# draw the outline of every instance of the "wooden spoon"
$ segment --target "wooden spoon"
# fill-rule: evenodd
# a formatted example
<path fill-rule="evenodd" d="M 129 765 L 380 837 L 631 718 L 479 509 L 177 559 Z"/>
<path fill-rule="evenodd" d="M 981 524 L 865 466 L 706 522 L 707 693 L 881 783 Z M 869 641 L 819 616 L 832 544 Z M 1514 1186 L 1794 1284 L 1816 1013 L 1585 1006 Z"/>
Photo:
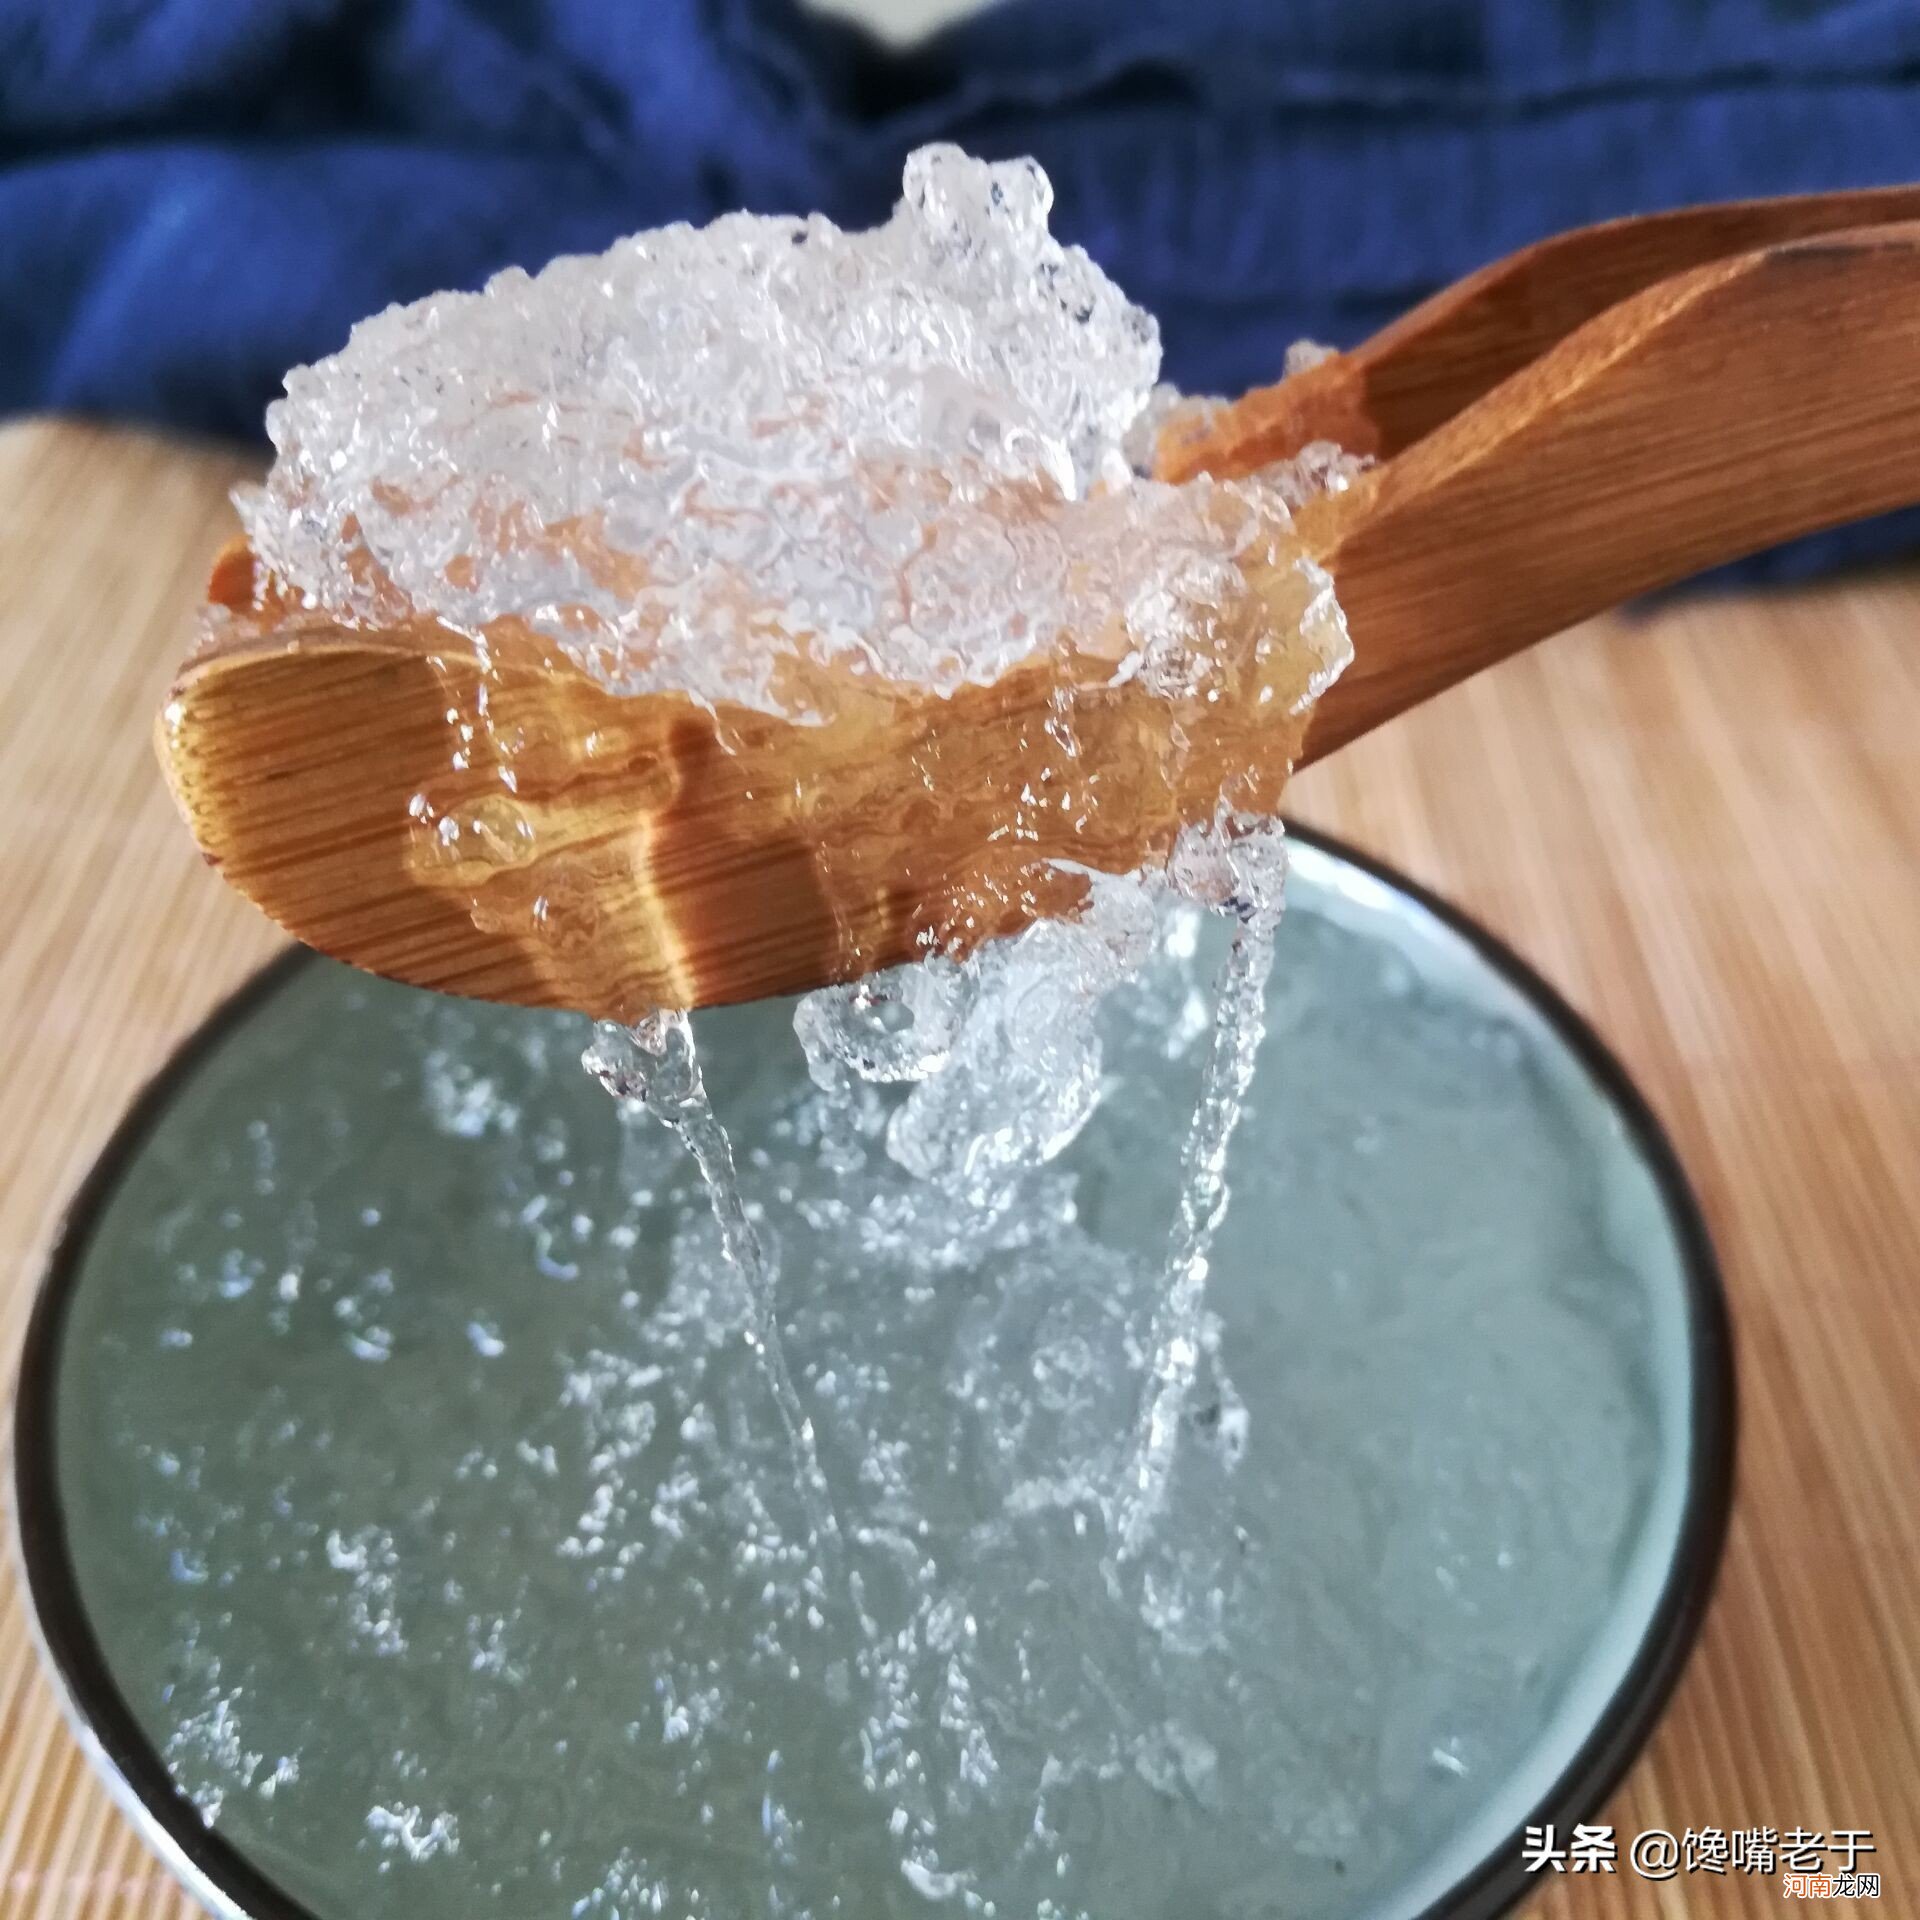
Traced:
<path fill-rule="evenodd" d="M 1182 820 L 1209 817 L 1223 778 L 1248 769 L 1261 804 L 1276 800 L 1291 757 L 1316 758 L 1507 654 L 1626 598 L 1790 537 L 1920 500 L 1920 224 L 1890 221 L 1718 256 L 1605 305 L 1621 268 L 1605 246 L 1568 257 L 1614 261 L 1593 315 L 1439 424 L 1387 410 L 1405 450 L 1299 515 L 1306 547 L 1332 575 L 1352 633 L 1354 664 L 1323 696 L 1307 737 L 1227 712 L 1184 792 L 1140 795 L 1166 713 L 1142 689 L 1076 690 L 1077 763 L 1044 762 L 1060 685 L 1040 666 L 946 699 L 875 689 L 822 729 L 656 695 L 618 697 L 536 644 L 489 654 L 431 624 L 367 633 L 282 605 L 241 548 L 215 567 L 213 598 L 242 610 L 251 638 L 189 664 L 162 715 L 159 748 L 177 799 L 210 862 L 298 938 L 360 966 L 423 986 L 616 1017 L 799 990 L 998 934 L 1071 904 L 1084 882 L 1034 862 L 1045 855 L 1121 872 L 1164 850 Z M 1255 574 L 1241 617 L 1289 630 L 1303 613 L 1297 573 Z M 1015 804 L 1041 763 L 1086 788 L 1071 812 Z M 1768 202 L 1695 220 L 1696 243 L 1767 230 Z M 1214 471 L 1245 471 L 1270 445 L 1255 432 L 1200 453 Z M 1815 202 L 1777 202 L 1790 233 L 1820 225 Z"/>

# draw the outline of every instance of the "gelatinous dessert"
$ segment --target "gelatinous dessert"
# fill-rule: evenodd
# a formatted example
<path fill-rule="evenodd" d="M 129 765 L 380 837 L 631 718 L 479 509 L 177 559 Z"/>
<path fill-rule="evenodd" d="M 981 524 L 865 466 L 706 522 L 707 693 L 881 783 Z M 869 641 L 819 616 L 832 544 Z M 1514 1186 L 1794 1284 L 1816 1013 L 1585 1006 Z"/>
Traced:
<path fill-rule="evenodd" d="M 1116 1414 L 1095 1458 L 1058 1457 L 1042 1504 L 1072 1514 L 1076 1633 L 1185 1649 L 1222 1592 L 1177 1585 L 1192 1518 L 1173 1513 L 1197 1384 L 1219 1372 L 1205 1288 L 1227 1200 L 1227 1158 L 1261 1045 L 1287 855 L 1275 812 L 1314 698 L 1348 659 L 1332 585 L 1295 532 L 1292 509 L 1348 475 L 1331 449 L 1253 476 L 1170 485 L 1145 473 L 1173 399 L 1157 388 L 1158 332 L 1084 256 L 1049 237 L 1044 175 L 933 148 L 913 157 L 894 218 L 871 233 L 736 215 L 377 316 L 333 360 L 295 371 L 268 421 L 279 459 L 241 503 L 248 543 L 217 571 L 204 645 L 261 654 L 227 694 L 207 675 L 191 698 L 252 700 L 263 714 L 223 803 L 275 812 L 279 833 L 253 836 L 311 888 L 283 917 L 306 939 L 403 978 L 599 1015 L 586 1063 L 636 1125 L 647 1112 L 677 1135 L 698 1171 L 715 1236 L 686 1258 L 713 1341 L 745 1343 L 774 1425 L 773 1457 L 809 1633 L 787 1656 L 789 1679 L 858 1705 L 863 1750 L 821 1764 L 851 1791 L 849 1833 L 884 1822 L 895 1896 L 996 1912 L 969 1820 L 1024 1823 L 1060 1880 L 1034 1912 L 1094 1912 L 1063 1880 L 1072 1846 L 1046 1824 L 1059 1780 L 1131 1767 L 1151 1786 L 1215 1768 L 1207 1737 L 1169 1720 L 1166 1751 L 973 1705 L 965 1690 L 925 1694 L 894 1608 L 903 1568 L 834 1456 L 832 1368 L 871 1370 L 871 1327 L 844 1325 L 827 1373 L 799 1374 L 788 1357 L 782 1241 L 829 1215 L 908 1250 L 916 1287 L 1001 1235 L 1052 1263 L 1078 1211 L 1071 1181 L 1038 1189 L 1113 1084 L 1102 1036 L 1156 957 L 1194 958 L 1196 900 L 1229 919 L 1214 1010 L 1190 992 L 1159 1044 L 1201 1058 L 1165 1236 L 1126 1249 L 1158 1281 L 1116 1353 L 1087 1351 L 1078 1384 Z M 763 1204 L 708 1092 L 687 1009 L 804 988 L 794 1020 L 816 1090 L 807 1126 L 831 1199 Z M 967 1392 L 1019 1419 L 1050 1403 L 1035 1351 L 1014 1340 L 979 1355 Z M 1228 1473 L 1245 1445 L 1246 1412 L 1218 1381 L 1202 1442 Z M 911 1592 L 974 1630 L 951 1569 L 911 1561 Z M 877 1150 L 891 1167 L 872 1222 L 846 1210 Z M 1081 1686 L 1054 1650 L 1023 1674 L 1042 1698 Z M 909 1546 L 932 1528 L 905 1479 L 888 1522 Z M 275 702 L 256 668 L 279 657 L 302 692 Z M 782 1912 L 790 1889 L 805 1881 L 780 1860 L 767 1870 Z M 993 1559 L 995 1537 L 973 1528 L 958 1556 Z M 750 1442 L 732 1427 L 714 1443 L 743 1468 Z M 745 1524 L 735 1549 L 757 1567 L 764 1542 Z M 951 1735 L 964 1753 L 955 1781 L 939 1771 Z M 1240 1551 L 1201 1523 L 1207 1554 Z"/>
<path fill-rule="evenodd" d="M 268 421 L 279 455 L 264 486 L 240 499 L 250 551 L 217 575 L 207 648 L 299 648 L 313 705 L 277 748 L 285 764 L 238 801 L 174 774 L 195 823 L 222 803 L 285 808 L 288 840 L 323 795 L 345 867 L 314 857 L 307 892 L 275 908 L 302 937 L 353 956 L 417 979 L 422 948 L 447 949 L 440 985 L 622 1017 L 851 979 L 926 953 L 951 953 L 1084 902 L 1088 874 L 1164 865 L 1184 829 L 1274 810 L 1314 697 L 1348 657 L 1339 607 L 1292 530 L 1299 472 L 1172 486 L 1148 479 L 1158 330 L 1085 256 L 1048 236 L 1049 189 L 1040 170 L 931 148 L 913 156 L 893 219 L 856 235 L 818 219 L 726 218 L 701 231 L 679 227 L 374 317 L 332 359 L 293 372 Z M 365 690 L 367 674 L 384 675 L 381 708 L 418 716 L 381 748 L 419 767 L 402 819 L 383 790 L 342 793 L 326 714 Z"/>

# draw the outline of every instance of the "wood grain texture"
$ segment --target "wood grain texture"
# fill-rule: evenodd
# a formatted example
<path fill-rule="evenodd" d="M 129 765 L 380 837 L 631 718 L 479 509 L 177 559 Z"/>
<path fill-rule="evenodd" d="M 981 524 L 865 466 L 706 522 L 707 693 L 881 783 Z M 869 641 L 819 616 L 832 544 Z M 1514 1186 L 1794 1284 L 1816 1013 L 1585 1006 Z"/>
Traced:
<path fill-rule="evenodd" d="M 1211 817 L 1227 780 L 1240 807 L 1272 812 L 1299 749 L 1312 685 L 1343 640 L 1324 613 L 1289 519 L 1277 501 L 1250 536 L 1242 502 L 1217 492 L 1187 501 L 1178 538 L 1233 543 L 1240 582 L 1205 618 L 1208 673 L 1184 692 L 1115 668 L 1137 645 L 1104 585 L 1091 590 L 1104 624 L 1047 644 L 988 683 L 962 683 L 947 694 L 870 671 L 865 658 L 792 634 L 772 669 L 777 701 L 810 720 L 721 700 L 708 709 L 682 691 L 613 692 L 545 634 L 503 619 L 479 641 L 423 616 L 357 628 L 295 603 L 266 570 L 224 552 L 210 590 L 216 622 L 174 685 L 155 739 L 184 818 L 221 875 L 288 932 L 321 951 L 401 982 L 505 1002 L 576 1009 L 629 1024 L 657 1007 L 703 1007 L 802 991 L 972 945 L 1081 904 L 1086 882 L 1062 863 L 1113 873 L 1166 861 L 1184 824 Z M 977 504 L 1009 541 L 1088 541 L 1090 581 L 1142 535 L 1116 496 L 1068 506 L 1040 489 L 1007 486 Z M 752 620 L 775 616 L 750 579 L 734 579 Z M 640 592 L 645 563 L 632 559 L 620 589 Z"/>
<path fill-rule="evenodd" d="M 1618 219 L 1550 236 L 1494 262 L 1439 291 L 1359 346 L 1279 383 L 1252 391 L 1226 407 L 1171 424 L 1156 453 L 1161 477 L 1181 481 L 1200 471 L 1245 470 L 1292 456 L 1315 439 L 1385 459 L 1405 450 L 1609 307 L 1673 275 L 1759 247 L 1876 224 L 1920 219 L 1920 186 L 1895 187 L 1728 202 Z"/>
<path fill-rule="evenodd" d="M 1811 238 L 1737 255 L 1659 282 L 1604 312 L 1417 444 L 1301 514 L 1301 530 L 1333 576 L 1354 637 L 1354 664 L 1324 697 L 1307 739 L 1309 758 L 1332 750 L 1511 653 L 1638 595 L 1804 533 L 1914 503 L 1920 489 L 1920 222 Z"/>
<path fill-rule="evenodd" d="M 1592 624 L 1472 681 L 1303 775 L 1294 811 L 1373 850 L 1477 913 L 1551 976 L 1619 1050 L 1669 1124 L 1707 1205 L 1733 1299 L 1744 1398 L 1740 1486 L 1725 1572 L 1703 1642 L 1662 1728 L 1606 1816 L 1622 1826 L 1871 1827 L 1889 1916 L 1920 1910 L 1920 1126 L 1920 574 L 1901 573 L 1759 600 L 1705 599 Z M 222 491 L 243 468 L 233 456 L 71 426 L 20 424 L 0 434 L 0 816 L 11 824 L 0 859 L 7 925 L 0 963 L 0 1325 L 9 1367 L 41 1250 L 63 1202 L 138 1081 L 280 938 L 204 870 L 169 808 L 147 734 L 226 517 Z M 0 1913 L 7 1920 L 183 1920 L 192 1911 L 94 1784 L 34 1663 L 10 1569 L 0 1573 Z M 1548 1884 L 1531 1911 L 1546 1920 L 1746 1920 L 1782 1910 L 1778 1880 L 1691 1878 L 1659 1888 L 1627 1876 Z"/>
<path fill-rule="evenodd" d="M 270 595 L 256 612 L 250 585 L 223 642 L 194 657 L 172 687 L 155 740 L 184 819 L 225 880 L 313 948 L 401 982 L 504 1002 L 574 1009 L 629 1023 L 658 1007 L 702 1007 L 808 990 L 993 937 L 1081 904 L 1086 884 L 1059 861 L 1120 873 L 1168 856 L 1183 822 L 1212 810 L 1226 776 L 1257 768 L 1262 779 L 1239 782 L 1239 804 L 1271 812 L 1300 744 L 1307 693 L 1327 654 L 1307 642 L 1269 647 L 1269 636 L 1301 634 L 1315 594 L 1286 521 L 1273 520 L 1274 551 L 1208 631 L 1216 673 L 1185 699 L 1113 670 L 1130 643 L 1118 627 L 948 695 L 788 655 L 788 693 L 817 711 L 807 724 L 725 701 L 708 710 L 681 692 L 613 693 L 543 636 L 496 622 L 482 646 L 430 620 L 358 630 Z M 1018 528 L 1032 505 L 1006 496 L 998 506 Z"/>

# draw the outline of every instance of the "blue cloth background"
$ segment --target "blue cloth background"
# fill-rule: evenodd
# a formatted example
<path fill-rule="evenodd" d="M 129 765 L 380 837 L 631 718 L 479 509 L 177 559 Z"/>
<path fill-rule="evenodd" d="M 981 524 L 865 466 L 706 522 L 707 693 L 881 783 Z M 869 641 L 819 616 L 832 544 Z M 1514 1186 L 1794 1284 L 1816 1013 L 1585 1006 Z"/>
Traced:
<path fill-rule="evenodd" d="M 252 435 L 285 367 L 334 350 L 362 313 L 674 218 L 702 220 L 728 208 L 825 211 L 853 225 L 883 217 L 910 147 L 940 137 L 993 156 L 1035 153 L 1056 182 L 1056 232 L 1084 244 L 1163 324 L 1169 376 L 1191 389 L 1234 390 L 1273 377 L 1296 335 L 1349 344 L 1444 280 L 1544 233 L 1609 215 L 1694 201 L 1920 177 L 1920 4 L 1896 0 L 1009 0 L 903 55 L 773 0 L 0 0 L 0 411 L 51 406 Z M 1773 572 L 1920 544 L 1920 517 L 1904 516 L 1771 557 Z"/>

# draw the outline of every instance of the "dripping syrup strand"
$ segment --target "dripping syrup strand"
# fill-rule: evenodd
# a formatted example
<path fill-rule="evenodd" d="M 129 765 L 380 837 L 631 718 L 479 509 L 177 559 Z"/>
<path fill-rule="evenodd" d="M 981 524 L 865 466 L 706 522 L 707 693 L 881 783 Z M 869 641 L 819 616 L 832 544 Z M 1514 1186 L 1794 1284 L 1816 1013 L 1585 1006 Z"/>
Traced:
<path fill-rule="evenodd" d="M 721 1240 L 722 1258 L 744 1285 L 749 1311 L 747 1338 L 778 1410 L 821 1577 L 843 1592 L 866 1646 L 861 1670 L 877 1696 L 876 1738 L 864 1762 L 866 1787 L 887 1799 L 901 1825 L 895 1831 L 915 1833 L 918 1845 L 903 1856 L 902 1870 L 915 1885 L 961 1886 L 965 1877 L 940 1873 L 933 1847 L 937 1827 L 926 1801 L 917 1752 L 893 1750 L 911 1715 L 879 1624 L 868 1609 L 862 1575 L 852 1564 L 818 1452 L 816 1436 L 792 1380 L 777 1316 L 777 1272 L 744 1206 L 731 1140 L 705 1089 L 690 1019 L 684 1012 L 659 1013 L 632 1027 L 599 1022 L 583 1063 L 618 1099 L 636 1099 L 680 1140 L 701 1178 Z"/>
<path fill-rule="evenodd" d="M 741 1279 L 748 1309 L 746 1335 L 776 1407 L 794 1467 L 796 1482 L 815 1552 L 837 1565 L 841 1557 L 841 1532 L 819 1456 L 814 1428 L 794 1385 L 778 1323 L 776 1271 L 745 1208 L 729 1136 L 707 1096 L 690 1021 L 684 1012 L 657 1014 L 629 1029 L 602 1022 L 585 1064 L 619 1098 L 636 1098 L 681 1141 L 699 1173 L 720 1238 L 725 1265 Z"/>
<path fill-rule="evenodd" d="M 1136 1558 L 1146 1546 L 1165 1505 L 1187 1402 L 1198 1370 L 1205 1294 L 1212 1246 L 1230 1199 L 1226 1170 L 1231 1142 L 1242 1115 L 1265 1030 L 1267 986 L 1274 959 L 1278 910 L 1239 905 L 1232 944 L 1220 976 L 1209 1056 L 1183 1153 L 1180 1191 L 1169 1241 L 1164 1280 L 1152 1323 L 1150 1363 L 1117 1515 L 1118 1555 L 1123 1562 Z"/>

